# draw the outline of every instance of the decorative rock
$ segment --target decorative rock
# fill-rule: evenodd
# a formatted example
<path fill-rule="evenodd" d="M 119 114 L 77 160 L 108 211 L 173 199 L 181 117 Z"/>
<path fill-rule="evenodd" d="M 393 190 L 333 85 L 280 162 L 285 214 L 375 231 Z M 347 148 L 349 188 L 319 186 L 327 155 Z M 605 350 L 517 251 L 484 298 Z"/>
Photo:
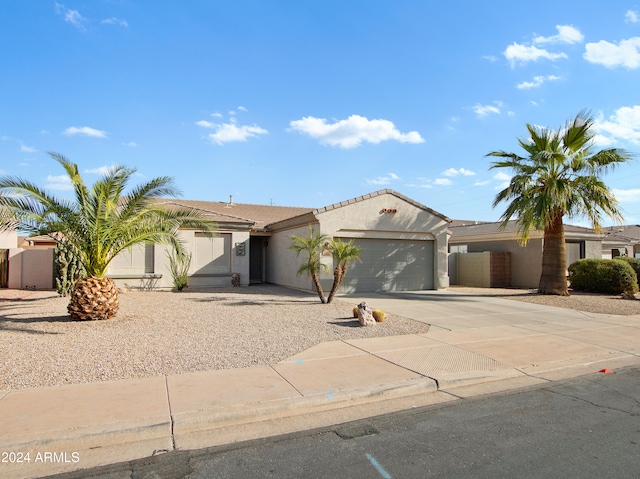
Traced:
<path fill-rule="evenodd" d="M 358 306 L 358 319 L 361 326 L 375 326 L 376 322 L 373 316 L 373 312 L 371 308 L 367 304 L 367 303 L 363 301 Z"/>

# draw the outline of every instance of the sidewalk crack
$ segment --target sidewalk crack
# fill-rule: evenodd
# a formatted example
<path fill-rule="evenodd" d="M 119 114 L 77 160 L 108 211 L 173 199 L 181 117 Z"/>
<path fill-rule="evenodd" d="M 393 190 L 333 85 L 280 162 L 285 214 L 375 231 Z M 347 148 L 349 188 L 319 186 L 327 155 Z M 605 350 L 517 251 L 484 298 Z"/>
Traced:
<path fill-rule="evenodd" d="M 165 385 L 168 405 L 170 418 L 171 432 L 172 447 L 174 451 L 177 450 L 175 436 L 174 432 L 175 422 L 174 416 L 172 411 L 170 395 L 168 383 L 168 378 L 169 377 L 165 376 Z"/>

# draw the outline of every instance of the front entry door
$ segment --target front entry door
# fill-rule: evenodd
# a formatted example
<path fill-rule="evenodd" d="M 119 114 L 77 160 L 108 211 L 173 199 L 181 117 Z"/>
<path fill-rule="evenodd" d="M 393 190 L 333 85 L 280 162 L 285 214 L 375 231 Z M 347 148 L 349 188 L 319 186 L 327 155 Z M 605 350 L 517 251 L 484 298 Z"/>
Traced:
<path fill-rule="evenodd" d="M 255 236 L 250 238 L 250 283 L 259 283 L 263 282 L 263 267 L 264 243 L 267 238 Z"/>

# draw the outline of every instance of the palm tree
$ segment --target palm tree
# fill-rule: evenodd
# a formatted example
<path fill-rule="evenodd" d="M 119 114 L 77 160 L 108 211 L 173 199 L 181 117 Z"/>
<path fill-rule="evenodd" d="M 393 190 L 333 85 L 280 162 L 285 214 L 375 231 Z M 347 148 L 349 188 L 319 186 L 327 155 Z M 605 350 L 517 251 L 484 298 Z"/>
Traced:
<path fill-rule="evenodd" d="M 328 240 L 327 236 L 318 232 L 316 233 L 313 226 L 309 224 L 309 236 L 307 237 L 296 235 L 291 235 L 292 242 L 290 249 L 294 250 L 298 256 L 302 253 L 305 253 L 307 257 L 306 261 L 301 265 L 297 272 L 298 275 L 309 274 L 311 277 L 322 304 L 327 303 L 319 278 L 319 272 L 322 271 L 328 272 L 328 266 L 321 261 L 320 252 Z"/>
<path fill-rule="evenodd" d="M 334 296 L 343 282 L 347 272 L 349 262 L 357 260 L 358 262 L 360 260 L 359 255 L 362 250 L 360 247 L 354 245 L 353 239 L 347 242 L 340 240 L 332 239 L 329 244 L 329 248 L 332 253 L 334 264 L 334 279 L 331 291 L 327 299 L 327 303 L 331 303 Z"/>
<path fill-rule="evenodd" d="M 525 157 L 503 151 L 495 151 L 485 155 L 504 158 L 491 164 L 491 168 L 510 168 L 514 174 L 508 186 L 497 194 L 493 207 L 504 201 L 509 203 L 501 218 L 503 228 L 515 216 L 521 242 L 526 245 L 531 228 L 544 231 L 542 269 L 538 292 L 542 294 L 568 295 L 563 217 L 586 216 L 596 231 L 600 228 L 603 214 L 621 222 L 623 218 L 614 195 L 601 179 L 602 175 L 612 168 L 631 159 L 632 155 L 623 149 L 611 148 L 594 152 L 594 120 L 588 111 L 584 110 L 562 128 L 555 131 L 526 124 L 530 137 L 517 140 L 526 153 Z"/>
<path fill-rule="evenodd" d="M 212 234 L 215 226 L 204 219 L 196 210 L 180 208 L 169 209 L 161 207 L 157 199 L 164 196 L 175 196 L 179 194 L 170 177 L 159 177 L 134 188 L 125 196 L 124 191 L 135 170 L 116 165 L 89 189 L 79 173 L 78 166 L 59 154 L 49 153 L 63 168 L 71 181 L 74 192 L 74 200 L 58 199 L 32 183 L 16 177 L 7 176 L 0 178 L 0 207 L 11 213 L 3 222 L 8 227 L 11 220 L 21 231 L 33 234 L 48 234 L 67 242 L 77 254 L 87 276 L 76 281 L 67 310 L 73 319 L 107 319 L 113 317 L 119 308 L 118 291 L 113 281 L 105 276 L 110 262 L 121 252 L 136 244 L 168 243 L 178 251 L 183 251 L 177 235 L 179 227 L 196 228 Z"/>

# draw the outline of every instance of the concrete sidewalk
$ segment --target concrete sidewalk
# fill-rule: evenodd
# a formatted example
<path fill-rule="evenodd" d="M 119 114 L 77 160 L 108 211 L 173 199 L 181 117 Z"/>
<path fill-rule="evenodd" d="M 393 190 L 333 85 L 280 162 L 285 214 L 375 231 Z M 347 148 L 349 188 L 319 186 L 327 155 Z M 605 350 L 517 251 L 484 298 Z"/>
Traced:
<path fill-rule="evenodd" d="M 0 392 L 0 414 L 4 421 L 0 433 L 0 478 L 36 477 L 144 457 L 177 449 L 196 449 L 329 425 L 394 411 L 531 385 L 640 363 L 640 317 L 596 315 L 508 300 L 443 292 L 415 292 L 340 298 L 357 302 L 364 300 L 377 308 L 433 325 L 426 334 L 323 343 L 277 364 L 242 369 L 210 371 L 159 377 L 25 390 Z"/>

